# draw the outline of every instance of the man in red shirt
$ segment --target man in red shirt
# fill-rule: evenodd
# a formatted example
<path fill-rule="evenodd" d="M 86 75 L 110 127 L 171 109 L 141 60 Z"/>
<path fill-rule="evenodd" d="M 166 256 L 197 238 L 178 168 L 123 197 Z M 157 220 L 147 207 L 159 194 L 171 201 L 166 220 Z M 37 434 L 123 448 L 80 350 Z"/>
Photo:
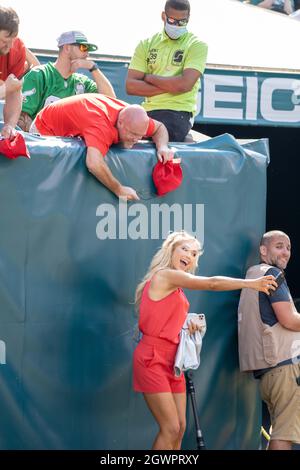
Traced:
<path fill-rule="evenodd" d="M 158 159 L 164 163 L 173 158 L 173 151 L 168 148 L 168 133 L 164 125 L 160 122 L 149 118 L 143 107 L 136 105 L 129 105 L 123 101 L 100 94 L 89 93 L 77 95 L 59 100 L 43 108 L 37 115 L 29 131 L 45 135 L 71 137 L 79 136 L 83 138 L 87 147 L 86 165 L 89 171 L 104 185 L 117 196 L 130 200 L 138 200 L 139 198 L 136 192 L 133 188 L 122 185 L 112 174 L 104 159 L 106 154 L 113 143 L 122 142 L 125 148 L 131 148 L 144 136 L 151 137 L 156 146 Z"/>
<path fill-rule="evenodd" d="M 1 131 L 2 138 L 13 138 L 16 132 L 15 129 L 21 110 L 22 101 L 21 90 L 22 85 L 20 79 L 25 72 L 26 60 L 26 49 L 24 43 L 17 37 L 19 25 L 19 17 L 13 9 L 0 6 L 0 98 L 5 98 L 5 103 L 3 111 L 4 121 L 4 125 Z"/>

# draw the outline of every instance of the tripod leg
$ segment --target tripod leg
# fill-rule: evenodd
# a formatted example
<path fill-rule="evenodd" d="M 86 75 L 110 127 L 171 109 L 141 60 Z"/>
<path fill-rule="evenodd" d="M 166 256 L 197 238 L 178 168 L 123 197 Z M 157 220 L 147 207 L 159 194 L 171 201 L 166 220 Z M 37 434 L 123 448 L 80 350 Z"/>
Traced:
<path fill-rule="evenodd" d="M 189 396 L 190 396 L 192 407 L 195 424 L 196 432 L 197 449 L 200 450 L 206 450 L 202 433 L 200 426 L 199 421 L 197 410 L 197 406 L 196 401 L 194 384 L 192 379 L 193 375 L 191 371 L 187 371 L 185 375 L 186 376 L 187 390 Z"/>

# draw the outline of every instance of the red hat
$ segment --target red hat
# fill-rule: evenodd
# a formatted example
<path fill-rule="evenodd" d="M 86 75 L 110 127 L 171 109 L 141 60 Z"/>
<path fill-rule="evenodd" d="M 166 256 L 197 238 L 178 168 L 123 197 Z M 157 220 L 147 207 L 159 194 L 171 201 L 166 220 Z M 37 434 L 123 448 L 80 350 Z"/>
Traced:
<path fill-rule="evenodd" d="M 0 154 L 2 154 L 6 157 L 10 159 L 14 159 L 22 156 L 27 158 L 31 158 L 30 157 L 23 135 L 19 133 L 17 133 L 15 137 L 11 140 L 2 138 L 2 140 L 0 137 Z"/>
<path fill-rule="evenodd" d="M 164 164 L 162 162 L 158 161 L 153 170 L 152 176 L 155 187 L 159 196 L 163 196 L 167 193 L 176 189 L 181 185 L 183 177 L 182 169 L 180 163 L 182 159 L 173 159 Z"/>

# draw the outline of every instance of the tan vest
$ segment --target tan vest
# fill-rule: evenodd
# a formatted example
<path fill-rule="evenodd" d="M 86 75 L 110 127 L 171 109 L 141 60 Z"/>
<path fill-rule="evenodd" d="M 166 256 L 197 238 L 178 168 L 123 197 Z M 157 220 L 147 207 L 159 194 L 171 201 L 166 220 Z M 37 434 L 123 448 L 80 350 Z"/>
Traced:
<path fill-rule="evenodd" d="M 267 368 L 276 366 L 280 362 L 293 358 L 300 354 L 300 332 L 296 332 L 286 329 L 278 322 L 272 326 L 270 326 L 262 322 L 259 307 L 259 292 L 252 289 L 244 288 L 241 294 L 238 311 L 239 358 L 241 371 L 249 371 Z M 265 264 L 261 264 L 248 269 L 246 277 L 251 279 L 263 276 L 272 266 Z M 296 311 L 292 298 L 291 303 Z"/>

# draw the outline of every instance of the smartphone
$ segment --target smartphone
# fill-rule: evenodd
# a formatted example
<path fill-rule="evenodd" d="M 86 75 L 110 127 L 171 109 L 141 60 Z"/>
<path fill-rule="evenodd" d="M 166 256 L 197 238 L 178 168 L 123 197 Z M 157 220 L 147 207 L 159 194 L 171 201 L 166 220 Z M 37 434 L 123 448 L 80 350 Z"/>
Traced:
<path fill-rule="evenodd" d="M 198 320 L 200 321 L 201 325 L 202 326 L 206 328 L 206 323 L 205 314 L 198 314 Z"/>
<path fill-rule="evenodd" d="M 201 330 L 200 330 L 202 338 L 204 336 L 207 328 L 205 314 L 198 314 L 189 312 L 189 320 L 196 320 L 200 325 Z"/>
<path fill-rule="evenodd" d="M 275 280 L 277 284 L 277 286 L 275 290 L 270 290 L 269 293 L 270 296 L 274 294 L 283 282 L 285 280 L 285 276 L 283 271 L 281 271 L 275 276 Z"/>

